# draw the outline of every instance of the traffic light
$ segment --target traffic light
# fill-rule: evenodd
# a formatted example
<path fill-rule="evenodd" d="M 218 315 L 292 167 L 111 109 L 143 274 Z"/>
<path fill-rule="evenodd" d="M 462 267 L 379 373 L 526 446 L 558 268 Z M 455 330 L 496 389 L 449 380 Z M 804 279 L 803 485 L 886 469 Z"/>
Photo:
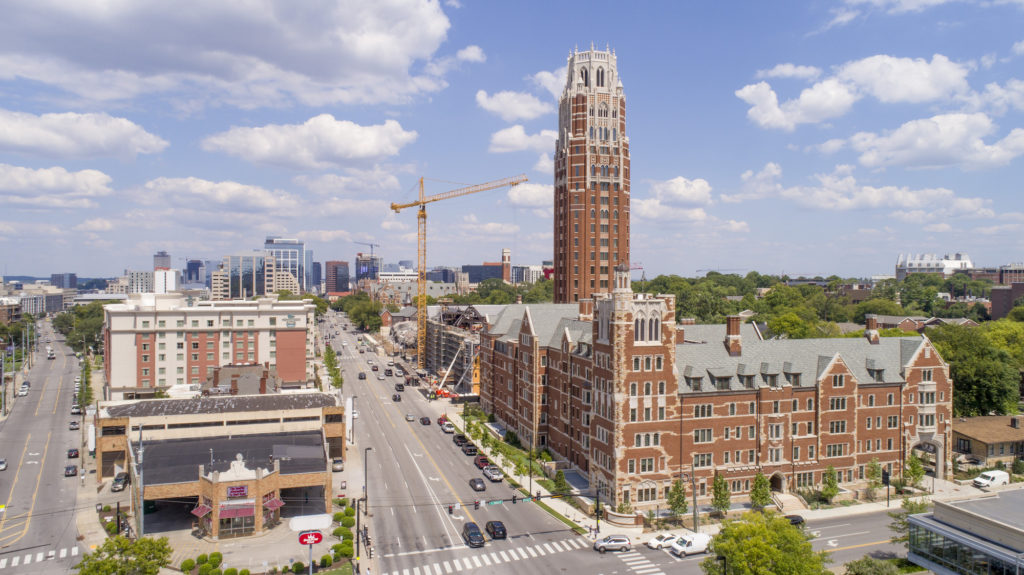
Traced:
<path fill-rule="evenodd" d="M 516 504 L 517 502 L 517 494 L 515 493 L 513 493 L 512 498 L 512 504 Z"/>
<path fill-rule="evenodd" d="M 480 502 L 479 500 L 475 500 L 474 503 L 474 508 L 475 510 L 479 510 L 480 506 Z"/>
<path fill-rule="evenodd" d="M 883 468 L 882 473 L 882 484 L 888 486 L 890 485 L 890 473 L 887 469 Z"/>
<path fill-rule="evenodd" d="M 448 507 L 448 513 L 449 515 L 453 515 L 453 505 L 449 504 Z"/>

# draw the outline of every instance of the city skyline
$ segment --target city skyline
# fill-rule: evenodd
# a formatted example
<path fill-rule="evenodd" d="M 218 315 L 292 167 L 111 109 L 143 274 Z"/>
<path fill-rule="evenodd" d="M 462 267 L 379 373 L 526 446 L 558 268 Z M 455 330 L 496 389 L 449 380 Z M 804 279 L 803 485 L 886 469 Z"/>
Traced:
<path fill-rule="evenodd" d="M 170 251 L 173 267 L 257 248 L 265 235 L 299 238 L 322 260 L 354 260 L 361 241 L 378 243 L 385 262 L 415 255 L 415 217 L 389 212 L 389 203 L 415 198 L 418 176 L 428 176 L 428 194 L 526 172 L 528 184 L 430 206 L 428 267 L 494 261 L 502 248 L 511 248 L 513 266 L 552 260 L 553 157 L 567 57 L 575 50 L 615 50 L 628 102 L 631 180 L 631 263 L 643 263 L 646 274 L 699 275 L 703 270 L 849 276 L 890 273 L 900 252 L 970 253 L 977 265 L 995 266 L 1023 259 L 1024 194 L 1020 194 L 1024 104 L 1022 2 L 847 0 L 810 5 L 746 6 L 741 10 L 658 2 L 628 8 L 610 2 L 579 13 L 572 6 L 531 4 L 500 5 L 408 0 L 387 5 L 326 2 L 317 6 L 165 8 L 159 5 L 42 2 L 10 7 L 0 32 L 0 248 L 5 274 L 44 277 L 66 270 L 84 277 L 114 277 L 126 269 L 148 269 L 157 250 Z"/>

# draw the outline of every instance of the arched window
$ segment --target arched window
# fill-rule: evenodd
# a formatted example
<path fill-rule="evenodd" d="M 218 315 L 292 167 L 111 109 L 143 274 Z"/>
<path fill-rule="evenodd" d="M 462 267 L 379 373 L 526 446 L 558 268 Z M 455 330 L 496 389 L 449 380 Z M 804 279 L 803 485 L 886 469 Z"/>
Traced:
<path fill-rule="evenodd" d="M 645 395 L 651 395 L 652 390 L 652 386 L 650 382 L 646 382 L 645 385 Z"/>
<path fill-rule="evenodd" d="M 650 446 L 651 444 L 651 436 L 649 433 L 644 435 L 644 446 Z"/>
<path fill-rule="evenodd" d="M 615 166 L 614 174 L 617 178 L 619 175 L 619 166 Z"/>
<path fill-rule="evenodd" d="M 614 128 L 612 130 L 612 137 L 613 141 L 617 141 L 617 130 L 618 129 Z"/>
<path fill-rule="evenodd" d="M 591 126 L 589 130 L 590 137 L 592 140 L 595 136 L 595 130 L 593 126 Z"/>
<path fill-rule="evenodd" d="M 614 210 L 613 215 L 614 213 L 614 219 L 616 219 L 616 221 L 619 217 L 619 213 L 618 210 Z"/>
<path fill-rule="evenodd" d="M 637 385 L 635 382 L 630 384 L 630 395 L 632 396 L 636 396 L 637 394 Z"/>
<path fill-rule="evenodd" d="M 657 446 L 660 445 L 660 433 L 654 433 L 653 436 L 653 445 Z"/>
<path fill-rule="evenodd" d="M 649 323 L 649 333 L 648 340 L 653 341 L 660 341 L 660 334 L 658 334 L 658 327 L 659 319 L 652 319 Z"/>
<path fill-rule="evenodd" d="M 584 86 L 589 87 L 589 73 L 587 69 L 583 68 L 581 71 L 581 79 Z"/>
<path fill-rule="evenodd" d="M 594 176 L 596 175 L 596 165 L 591 165 L 591 175 Z"/>
<path fill-rule="evenodd" d="M 599 68 L 596 75 L 597 83 L 596 85 L 599 87 L 603 87 L 604 85 L 604 72 L 603 68 Z"/>
<path fill-rule="evenodd" d="M 659 382 L 659 395 L 664 395 L 665 393 L 666 387 L 665 382 L 661 381 L 663 382 Z"/>
<path fill-rule="evenodd" d="M 641 447 L 642 443 L 641 434 L 637 434 L 635 435 L 635 439 L 634 446 L 637 447 Z"/>
<path fill-rule="evenodd" d="M 592 220 L 593 219 L 596 217 L 596 213 L 595 209 L 592 208 L 590 212 L 590 216 Z"/>

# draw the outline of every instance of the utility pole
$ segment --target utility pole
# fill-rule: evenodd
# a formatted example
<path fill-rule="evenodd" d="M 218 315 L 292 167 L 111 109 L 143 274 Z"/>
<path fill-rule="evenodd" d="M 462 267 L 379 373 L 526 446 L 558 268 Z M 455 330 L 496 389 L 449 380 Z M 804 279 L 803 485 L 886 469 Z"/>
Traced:
<path fill-rule="evenodd" d="M 355 539 L 356 543 L 355 552 L 355 572 L 360 573 L 359 565 L 360 557 L 360 507 L 361 499 L 356 499 L 356 528 Z"/>
<path fill-rule="evenodd" d="M 144 490 L 143 467 L 143 461 L 144 449 L 142 434 L 142 429 L 140 425 L 139 434 L 139 450 L 138 473 L 139 478 L 138 482 L 139 500 L 139 505 L 136 511 L 139 519 L 139 531 L 138 538 L 144 537 Z"/>

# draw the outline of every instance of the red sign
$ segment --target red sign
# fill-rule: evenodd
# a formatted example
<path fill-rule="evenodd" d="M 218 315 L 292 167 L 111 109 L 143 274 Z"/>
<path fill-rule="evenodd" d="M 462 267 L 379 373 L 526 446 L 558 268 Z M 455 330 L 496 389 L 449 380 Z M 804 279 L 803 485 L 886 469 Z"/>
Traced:
<path fill-rule="evenodd" d="M 323 538 L 322 534 L 318 531 L 306 531 L 300 533 L 299 538 L 300 544 L 309 545 L 317 544 L 321 542 Z"/>
<path fill-rule="evenodd" d="M 247 486 L 244 485 L 240 486 L 227 486 L 227 498 L 237 498 L 246 497 L 248 494 L 248 490 Z"/>

